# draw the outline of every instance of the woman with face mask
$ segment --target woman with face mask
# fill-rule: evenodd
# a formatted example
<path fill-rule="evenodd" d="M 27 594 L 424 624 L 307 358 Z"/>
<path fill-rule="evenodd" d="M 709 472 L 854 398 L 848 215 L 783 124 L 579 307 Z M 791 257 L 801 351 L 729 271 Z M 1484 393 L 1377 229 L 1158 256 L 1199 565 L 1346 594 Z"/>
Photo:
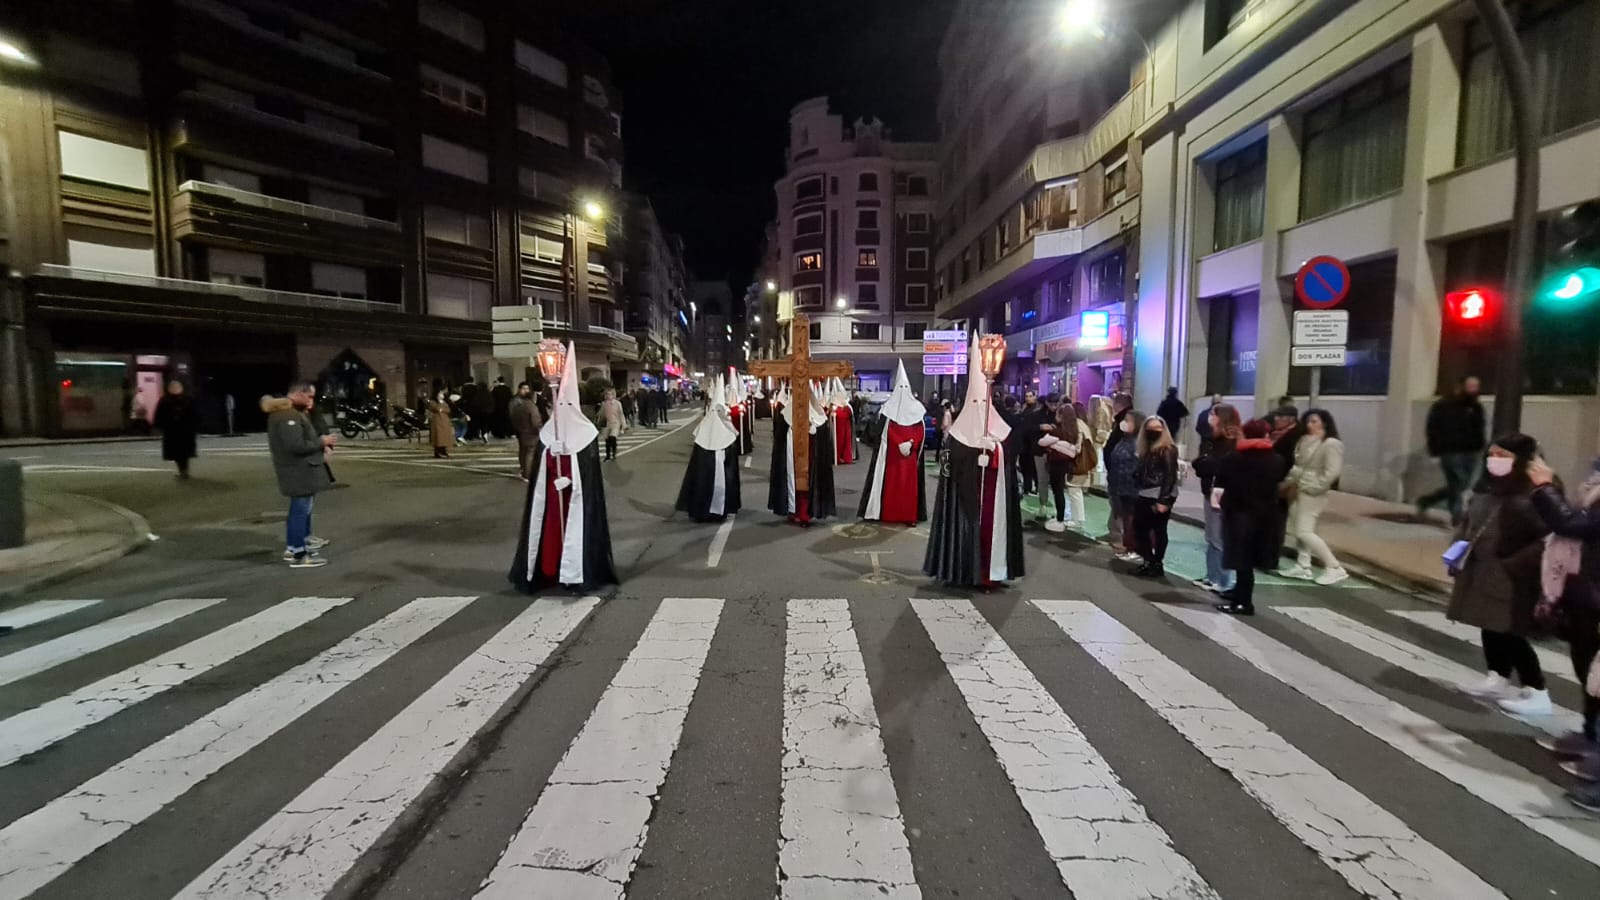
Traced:
<path fill-rule="evenodd" d="M 1536 488 L 1532 497 L 1534 508 L 1554 535 L 1545 548 L 1541 568 L 1543 601 L 1559 609 L 1561 636 L 1568 641 L 1577 682 L 1587 685 L 1600 644 L 1600 457 L 1595 460 L 1589 477 L 1572 493 L 1573 503 L 1568 501 L 1544 460 L 1536 458 L 1529 466 L 1528 475 Z M 1596 724 L 1600 717 L 1600 698 L 1585 690 L 1582 730 L 1558 737 L 1543 735 L 1537 743 L 1566 760 L 1561 768 L 1591 784 L 1569 793 L 1568 800 L 1591 813 L 1600 813 L 1600 742 Z"/>
<path fill-rule="evenodd" d="M 1333 418 L 1325 409 L 1311 409 L 1301 418 L 1299 428 L 1301 435 L 1294 446 L 1294 460 L 1285 482 L 1292 499 L 1287 521 L 1287 534 L 1296 540 L 1298 551 L 1297 564 L 1283 573 L 1288 577 L 1314 581 L 1320 585 L 1332 585 L 1348 579 L 1348 575 L 1327 544 L 1316 532 L 1317 524 L 1328 503 L 1328 495 L 1342 474 L 1344 447 L 1338 436 L 1338 430 Z M 1310 568 L 1314 558 L 1325 569 L 1319 577 Z"/>
<path fill-rule="evenodd" d="M 1129 409 L 1122 414 L 1105 452 L 1105 462 L 1107 473 L 1107 492 L 1111 502 L 1110 533 L 1107 538 L 1118 552 L 1118 559 L 1125 562 L 1139 561 L 1141 557 L 1134 549 L 1136 545 L 1133 524 L 1133 515 L 1140 491 L 1138 478 L 1139 458 L 1137 437 L 1145 425 L 1146 417 L 1143 413 Z"/>
<path fill-rule="evenodd" d="M 1448 612 L 1449 618 L 1481 629 L 1487 674 L 1483 681 L 1463 687 L 1471 695 L 1496 702 L 1506 711 L 1524 715 L 1548 714 L 1553 710 L 1538 659 L 1526 636 L 1535 633 L 1534 611 L 1541 593 L 1541 558 L 1548 529 L 1532 505 L 1533 485 L 1527 471 L 1537 452 L 1537 442 L 1527 435 L 1515 433 L 1500 437 L 1490 446 L 1486 463 L 1487 474 L 1455 538 L 1469 544 L 1456 576 Z M 1514 671 L 1521 686 L 1511 681 Z"/>
<path fill-rule="evenodd" d="M 1136 474 L 1138 493 L 1134 503 L 1133 522 L 1135 549 L 1143 563 L 1135 572 L 1139 577 L 1164 577 L 1164 560 L 1168 542 L 1168 530 L 1172 509 L 1178 495 L 1178 451 L 1166 422 L 1161 416 L 1153 416 L 1145 420 L 1136 443 L 1138 462 Z"/>

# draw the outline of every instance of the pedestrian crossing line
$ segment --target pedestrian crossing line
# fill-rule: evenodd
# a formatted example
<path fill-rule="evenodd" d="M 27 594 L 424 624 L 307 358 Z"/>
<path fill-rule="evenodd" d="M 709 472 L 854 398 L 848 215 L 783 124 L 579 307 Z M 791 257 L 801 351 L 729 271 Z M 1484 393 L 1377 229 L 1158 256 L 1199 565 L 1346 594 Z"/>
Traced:
<path fill-rule="evenodd" d="M 221 598 L 202 599 L 172 599 L 145 606 L 88 627 L 10 654 L 0 657 L 0 685 L 9 684 L 163 626 L 191 614 L 223 602 Z"/>
<path fill-rule="evenodd" d="M 1077 897 L 1104 900 L 1158 900 L 1181 897 L 1196 900 L 1219 897 L 1147 813 L 1073 721 L 968 600 L 911 599 L 911 603 L 1039 833 L 1067 888 Z"/>
<path fill-rule="evenodd" d="M 1402 821 L 1352 788 L 1206 683 L 1172 661 L 1095 604 L 1085 601 L 1033 600 L 1035 606 L 1218 767 L 1229 774 L 1271 814 L 1364 897 L 1398 900 L 1463 900 L 1504 896 L 1454 859 L 1412 831 Z"/>
<path fill-rule="evenodd" d="M 471 597 L 419 598 L 315 657 L 262 684 L 0 830 L 0 857 L 12 862 L 0 876 L 0 900 L 18 900 L 62 874 L 80 860 L 154 814 L 169 803 L 427 633 L 476 599 Z"/>
<path fill-rule="evenodd" d="M 1274 607 L 1275 611 L 1352 647 L 1418 676 L 1452 689 L 1483 679 L 1482 673 L 1329 609 L 1328 608 Z M 1506 715 L 1531 727 L 1559 736 L 1581 729 L 1582 716 L 1556 705 L 1550 715 L 1525 715 L 1502 711 Z"/>
<path fill-rule="evenodd" d="M 859 897 L 919 898 L 908 841 L 860 648 L 853 627 L 847 599 L 807 599 L 788 601 L 784 685 L 782 789 L 779 854 L 780 896 L 788 900 Z"/>
<path fill-rule="evenodd" d="M 100 599 L 86 600 L 41 600 L 12 609 L 0 613 L 0 628 L 7 627 L 17 629 L 47 621 L 101 603 Z"/>
<path fill-rule="evenodd" d="M 327 893 L 486 723 L 589 616 L 599 603 L 597 597 L 537 600 L 179 893 L 178 898 L 234 898 L 259 894 L 278 897 L 320 897 Z"/>
<path fill-rule="evenodd" d="M 1475 627 L 1450 620 L 1443 610 L 1390 609 L 1386 611 L 1435 632 L 1476 647 L 1481 647 L 1481 630 Z M 1579 684 L 1571 666 L 1571 660 L 1565 655 L 1535 643 L 1534 648 L 1545 674 L 1575 684 Z"/>
<path fill-rule="evenodd" d="M 347 602 L 352 598 L 294 598 L 275 605 L 171 651 L 4 720 L 0 720 L 0 766 L 9 765 L 113 715 L 171 689 L 295 629 Z"/>
<path fill-rule="evenodd" d="M 1444 726 L 1309 658 L 1255 629 L 1210 611 L 1159 606 L 1161 612 L 1192 628 L 1224 649 L 1458 786 L 1592 864 L 1600 865 L 1600 821 L 1590 818 L 1564 801 L 1562 788 L 1536 776 Z"/>
<path fill-rule="evenodd" d="M 736 519 L 736 514 L 729 514 L 716 530 L 708 548 L 707 568 L 715 568 L 719 565 L 725 550 L 726 544 Z"/>
<path fill-rule="evenodd" d="M 720 617 L 723 600 L 705 598 L 665 598 L 553 772 L 537 802 L 475 896 L 487 900 L 525 900 L 531 898 L 621 898 L 645 842 L 648 825 L 678 742 Z"/>

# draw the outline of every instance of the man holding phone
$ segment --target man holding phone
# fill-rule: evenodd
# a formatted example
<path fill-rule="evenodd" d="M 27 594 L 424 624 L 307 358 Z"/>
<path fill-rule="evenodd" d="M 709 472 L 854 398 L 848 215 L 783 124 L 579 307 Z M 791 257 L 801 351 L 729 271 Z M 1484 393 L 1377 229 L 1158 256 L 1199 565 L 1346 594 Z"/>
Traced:
<path fill-rule="evenodd" d="M 311 519 L 315 495 L 330 486 L 332 482 L 324 453 L 337 443 L 337 435 L 321 435 L 308 415 L 315 402 L 316 389 L 313 383 L 302 381 L 292 384 L 285 398 L 263 398 L 262 407 L 268 414 L 268 445 L 281 493 L 290 500 L 286 528 L 286 558 L 292 568 L 313 568 L 327 565 L 327 560 L 314 552 L 329 542 L 311 535 Z"/>

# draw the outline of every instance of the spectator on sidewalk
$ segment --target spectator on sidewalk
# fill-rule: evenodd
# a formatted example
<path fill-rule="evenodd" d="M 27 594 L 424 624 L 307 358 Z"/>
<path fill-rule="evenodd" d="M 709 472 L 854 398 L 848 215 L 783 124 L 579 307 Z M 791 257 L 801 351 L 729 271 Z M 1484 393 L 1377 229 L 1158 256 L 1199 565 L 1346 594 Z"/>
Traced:
<path fill-rule="evenodd" d="M 501 375 L 491 390 L 492 410 L 490 418 L 490 430 L 495 438 L 505 438 L 511 436 L 510 407 L 514 394 Z"/>
<path fill-rule="evenodd" d="M 1348 575 L 1325 540 L 1316 533 L 1317 525 L 1329 502 L 1329 492 L 1336 488 L 1342 472 L 1344 449 L 1334 418 L 1324 409 L 1311 409 L 1305 414 L 1300 425 L 1301 436 L 1296 444 L 1294 463 L 1285 480 L 1289 490 L 1288 534 L 1295 539 L 1298 549 L 1297 564 L 1284 573 L 1289 577 L 1308 580 L 1327 586 L 1346 580 Z M 1314 558 L 1325 570 L 1317 576 L 1311 567 Z"/>
<path fill-rule="evenodd" d="M 1085 523 L 1083 488 L 1095 467 L 1095 452 L 1087 424 L 1080 419 L 1079 405 L 1062 400 L 1058 404 L 1054 423 L 1043 427 L 1044 434 L 1037 443 L 1044 449 L 1044 463 L 1055 505 L 1056 517 L 1046 523 L 1046 530 L 1056 533 L 1065 531 L 1069 520 L 1075 530 L 1082 531 Z"/>
<path fill-rule="evenodd" d="M 1035 391 L 1029 390 L 1024 395 L 1022 408 L 1016 412 L 1012 423 L 1016 434 L 1016 449 L 1018 469 L 1022 496 L 1038 495 L 1042 498 L 1043 492 L 1038 472 L 1040 450 L 1039 441 L 1043 434 L 1043 426 L 1049 424 L 1048 414 Z M 1040 501 L 1038 516 L 1041 520 L 1046 518 L 1044 506 Z"/>
<path fill-rule="evenodd" d="M 1241 436 L 1241 422 L 1237 408 L 1217 402 L 1207 412 L 1207 437 L 1202 440 L 1199 454 L 1193 462 L 1193 469 L 1200 479 L 1203 499 L 1206 546 L 1206 576 L 1194 583 L 1201 588 L 1219 593 L 1226 592 L 1234 586 L 1234 575 L 1223 563 L 1224 547 L 1223 518 L 1221 508 L 1210 502 L 1222 461 L 1234 451 Z"/>
<path fill-rule="evenodd" d="M 1529 466 L 1529 478 L 1534 485 L 1533 506 L 1554 536 L 1547 544 L 1542 559 L 1542 603 L 1555 610 L 1561 637 L 1568 642 L 1577 682 L 1585 686 L 1600 646 L 1600 457 L 1594 461 L 1590 476 L 1573 492 L 1574 503 L 1569 503 L 1544 459 L 1537 458 Z M 1585 690 L 1582 730 L 1558 737 L 1545 735 L 1538 738 L 1539 745 L 1566 759 L 1561 768 L 1591 784 L 1567 795 L 1570 801 L 1588 811 L 1600 814 L 1600 736 L 1596 733 L 1600 715 L 1600 698 Z"/>
<path fill-rule="evenodd" d="M 197 435 L 199 424 L 199 415 L 192 398 L 185 393 L 184 385 L 174 378 L 167 384 L 167 392 L 156 405 L 154 424 L 162 433 L 162 459 L 175 463 L 179 479 L 185 480 L 189 478 L 190 461 L 197 455 Z"/>
<path fill-rule="evenodd" d="M 1210 405 L 1207 409 L 1198 416 L 1196 426 L 1196 432 L 1201 442 L 1201 447 L 1199 452 L 1203 453 L 1206 442 L 1212 439 L 1214 427 L 1211 414 L 1217 407 L 1223 405 L 1223 396 L 1219 393 L 1212 395 Z"/>
<path fill-rule="evenodd" d="M 511 425 L 518 442 L 519 473 L 522 481 L 527 481 L 531 478 L 539 459 L 540 431 L 543 426 L 543 419 L 528 382 L 521 382 L 518 387 L 518 393 L 510 408 Z"/>
<path fill-rule="evenodd" d="M 457 427 L 452 418 L 450 401 L 445 391 L 440 391 L 428 405 L 427 409 L 429 434 L 434 458 L 449 458 L 449 450 L 455 443 L 458 437 Z"/>
<path fill-rule="evenodd" d="M 614 389 L 606 389 L 600 410 L 601 429 L 605 440 L 605 453 L 604 460 L 615 460 L 617 455 L 618 439 L 624 431 L 624 420 L 621 406 Z"/>
<path fill-rule="evenodd" d="M 1224 552 L 1223 565 L 1234 572 L 1235 584 L 1232 590 L 1221 592 L 1217 610 L 1236 615 L 1254 615 L 1253 597 L 1256 569 L 1276 569 L 1279 547 L 1276 522 L 1279 484 L 1288 468 L 1269 438 L 1270 425 L 1258 420 L 1244 424 L 1236 448 L 1220 462 L 1210 503 L 1217 505 L 1222 515 Z"/>
<path fill-rule="evenodd" d="M 1455 393 L 1437 400 L 1430 408 L 1426 423 L 1427 454 L 1437 459 L 1446 480 L 1444 487 L 1418 498 L 1416 502 L 1418 520 L 1425 521 L 1430 507 L 1446 504 L 1450 512 L 1452 525 L 1459 526 L 1462 516 L 1464 495 L 1471 490 L 1480 470 L 1487 434 L 1485 411 L 1479 399 L 1480 381 L 1476 376 L 1467 376 L 1461 380 Z"/>
<path fill-rule="evenodd" d="M 1295 460 L 1295 449 L 1301 436 L 1298 409 L 1289 402 L 1278 406 L 1273 412 L 1270 423 L 1271 430 L 1268 437 L 1272 441 L 1274 450 L 1284 462 L 1285 472 L 1294 466 Z M 1278 514 L 1276 521 L 1277 548 L 1274 564 L 1269 571 L 1276 571 L 1286 545 L 1288 520 L 1290 507 L 1290 488 L 1281 484 L 1279 490 Z"/>
<path fill-rule="evenodd" d="M 296 382 L 284 398 L 263 397 L 261 407 L 268 415 L 268 445 L 280 491 L 290 501 L 286 525 L 286 547 L 284 556 L 293 568 L 311 568 L 323 566 L 327 561 L 316 552 L 327 545 L 327 541 L 312 535 L 312 515 L 315 495 L 331 485 L 324 451 L 336 445 L 338 436 L 320 434 L 308 415 L 315 402 L 315 386 L 308 382 Z"/>
<path fill-rule="evenodd" d="M 1130 562 L 1139 560 L 1133 528 L 1133 513 L 1137 504 L 1139 492 L 1138 470 L 1139 466 L 1138 435 L 1144 424 L 1146 417 L 1140 412 L 1129 409 L 1120 414 L 1116 430 L 1108 442 L 1106 451 L 1107 491 L 1111 508 L 1108 538 L 1121 561 Z"/>
<path fill-rule="evenodd" d="M 1163 420 L 1172 435 L 1178 435 L 1182 433 L 1183 424 L 1191 412 L 1178 396 L 1179 389 L 1175 385 L 1168 389 L 1166 397 L 1161 401 L 1157 408 L 1157 416 Z"/>
<path fill-rule="evenodd" d="M 1137 440 L 1138 468 L 1137 474 L 1138 492 L 1133 517 L 1135 547 L 1143 563 L 1134 573 L 1142 577 L 1165 577 L 1164 561 L 1169 541 L 1169 527 L 1172 510 L 1178 496 L 1179 454 L 1166 421 L 1159 415 L 1146 420 Z"/>
<path fill-rule="evenodd" d="M 1463 687 L 1469 694 L 1496 702 L 1509 712 L 1526 715 L 1549 714 L 1552 708 L 1540 662 L 1527 636 L 1538 633 L 1534 613 L 1541 591 L 1541 561 L 1547 528 L 1532 505 L 1533 485 L 1527 470 L 1538 449 L 1534 438 L 1516 433 L 1498 437 L 1488 450 L 1487 476 L 1455 536 L 1470 543 L 1467 554 L 1457 573 L 1448 610 L 1449 619 L 1481 628 L 1487 676 L 1480 682 Z M 1522 686 L 1515 688 L 1510 679 L 1514 670 Z"/>

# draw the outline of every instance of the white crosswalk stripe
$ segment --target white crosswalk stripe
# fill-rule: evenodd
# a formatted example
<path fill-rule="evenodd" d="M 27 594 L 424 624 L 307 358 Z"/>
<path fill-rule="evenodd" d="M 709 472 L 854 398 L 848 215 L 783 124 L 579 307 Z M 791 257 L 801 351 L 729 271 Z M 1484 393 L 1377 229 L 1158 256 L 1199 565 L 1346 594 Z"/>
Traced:
<path fill-rule="evenodd" d="M 102 600 L 92 599 L 90 600 L 46 600 L 38 601 L 0 612 L 0 627 L 21 628 L 47 621 L 99 604 Z"/>
<path fill-rule="evenodd" d="M 1451 621 L 1442 610 L 1432 610 L 1395 609 L 1388 612 L 1394 615 L 1456 640 L 1481 648 L 1481 632 L 1478 628 L 1458 622 Z M 1578 681 L 1573 673 L 1570 659 L 1563 653 L 1535 644 L 1534 648 L 1546 677 L 1554 677 L 1574 684 Z"/>
<path fill-rule="evenodd" d="M 265 671 L 245 692 L 115 760 L 99 763 L 0 822 L 0 900 L 75 887 L 125 841 L 172 841 L 171 808 L 227 803 L 226 791 L 207 789 L 251 770 L 272 743 L 318 738 L 324 704 L 386 687 L 378 680 L 449 635 L 453 663 L 351 733 L 349 753 L 277 794 L 268 787 L 249 826 L 226 838 L 184 835 L 196 854 L 177 897 L 198 900 L 366 893 L 391 870 L 389 855 L 415 845 L 399 835 L 458 779 L 473 777 L 475 739 L 520 713 L 523 695 L 550 687 L 535 676 L 555 665 L 606 666 L 554 769 L 521 774 L 544 786 L 483 839 L 482 861 L 449 873 L 451 896 L 581 899 L 628 897 L 662 815 L 718 821 L 725 809 L 661 806 L 675 779 L 704 780 L 705 755 L 684 752 L 686 723 L 704 698 L 712 660 L 749 637 L 733 628 L 735 600 L 669 597 L 633 615 L 636 638 L 583 658 L 584 629 L 623 614 L 595 597 L 516 599 L 441 596 L 394 600 L 389 613 L 318 643 L 327 649 Z M 1429 769 L 1456 802 L 1507 816 L 1582 872 L 1600 865 L 1600 823 L 1564 802 L 1559 785 L 1495 752 L 1476 730 L 1457 732 L 1340 669 L 1339 658 L 1303 653 L 1252 624 L 1200 609 L 1166 605 L 1136 618 L 1096 601 L 1036 599 L 1025 614 L 1054 624 L 1025 640 L 1076 646 L 1152 713 L 1145 728 L 1169 729 L 1230 778 L 1206 789 L 1232 792 L 1269 814 L 1247 824 L 1309 851 L 1304 865 L 1333 872 L 1361 896 L 1391 900 L 1480 900 L 1546 892 L 1464 856 L 1414 802 L 1367 791 L 1345 773 L 1385 759 L 1328 759 L 1344 745 L 1301 746 L 1227 696 L 1236 677 L 1278 682 L 1380 742 L 1379 752 Z M 967 748 L 1011 788 L 994 802 L 1017 804 L 1009 820 L 1030 834 L 992 837 L 1036 844 L 1041 877 L 1054 869 L 1057 893 L 1099 900 L 1218 897 L 1224 882 L 1195 846 L 1194 823 L 1161 821 L 1171 807 L 1137 795 L 1143 781 L 1116 770 L 1128 748 L 1103 748 L 1105 704 L 1076 704 L 1033 673 L 1038 647 L 1011 646 L 1015 631 L 990 625 L 995 610 L 967 599 L 898 599 L 912 641 L 955 690 L 940 716 L 973 736 Z M 949 892 L 927 878 L 928 827 L 948 831 L 953 820 L 930 821 L 924 789 L 897 729 L 886 743 L 877 698 L 904 686 L 879 683 L 858 600 L 783 600 L 781 695 L 772 689 L 773 836 L 770 895 L 789 900 L 940 896 Z M 231 621 L 226 599 L 163 599 L 0 656 L 0 686 L 27 695 L 51 689 L 50 679 L 25 680 L 70 660 L 94 660 L 159 627 L 205 634 L 0 721 L 0 761 L 10 763 L 75 733 L 116 728 L 105 721 L 273 640 L 346 620 L 346 614 L 316 622 L 345 598 L 290 598 Z M 1472 670 L 1354 617 L 1314 607 L 1280 607 L 1278 624 L 1312 640 L 1339 643 L 1424 678 L 1451 682 Z M 1224 684 L 1162 652 L 1178 639 L 1238 672 Z M 487 615 L 497 624 L 465 642 L 468 626 Z M 693 859 L 697 847 L 673 845 L 661 858 Z M 53 754 L 27 760 L 32 767 L 64 764 Z M 35 769 L 13 765 L 0 773 L 19 780 Z M 1504 719 L 1483 708 L 1485 725 Z"/>

